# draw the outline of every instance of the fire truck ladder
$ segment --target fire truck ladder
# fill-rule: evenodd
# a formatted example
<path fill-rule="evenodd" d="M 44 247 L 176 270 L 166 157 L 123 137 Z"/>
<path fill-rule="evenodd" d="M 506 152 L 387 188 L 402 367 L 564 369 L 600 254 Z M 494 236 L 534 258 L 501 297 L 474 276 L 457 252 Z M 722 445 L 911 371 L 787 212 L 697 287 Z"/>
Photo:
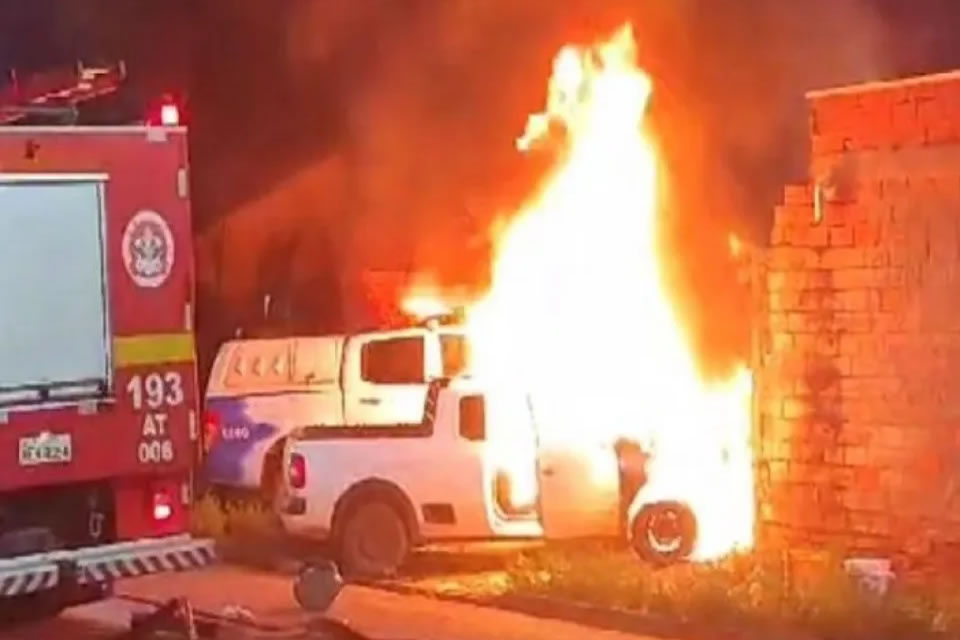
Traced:
<path fill-rule="evenodd" d="M 78 62 L 76 67 L 22 76 L 15 70 L 9 70 L 7 83 L 0 80 L 0 126 L 15 124 L 31 116 L 48 116 L 64 118 L 70 123 L 76 122 L 78 104 L 116 92 L 126 77 L 126 66 L 122 61 L 115 65 L 107 67 L 87 67 Z"/>

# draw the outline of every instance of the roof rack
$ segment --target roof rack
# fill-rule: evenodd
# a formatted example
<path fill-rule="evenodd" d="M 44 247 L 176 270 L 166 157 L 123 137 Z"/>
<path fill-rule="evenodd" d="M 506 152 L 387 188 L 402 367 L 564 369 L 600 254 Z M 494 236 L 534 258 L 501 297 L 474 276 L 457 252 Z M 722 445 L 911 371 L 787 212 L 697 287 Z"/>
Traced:
<path fill-rule="evenodd" d="M 76 120 L 78 104 L 116 92 L 126 77 L 125 63 L 121 61 L 115 65 L 106 67 L 86 67 L 79 61 L 74 67 L 46 72 L 23 75 L 12 69 L 8 73 L 7 83 L 0 80 L 0 125 L 11 125 L 32 116 L 62 117 L 71 122 Z"/>

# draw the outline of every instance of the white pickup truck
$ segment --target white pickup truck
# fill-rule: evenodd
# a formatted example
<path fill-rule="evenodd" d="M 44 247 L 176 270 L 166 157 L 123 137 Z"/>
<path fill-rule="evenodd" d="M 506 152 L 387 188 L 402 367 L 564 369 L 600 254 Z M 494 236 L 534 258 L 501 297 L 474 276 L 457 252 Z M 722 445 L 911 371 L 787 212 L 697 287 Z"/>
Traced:
<path fill-rule="evenodd" d="M 280 515 L 288 534 L 335 543 L 344 573 L 353 575 L 376 576 L 394 573 L 412 546 L 428 541 L 509 538 L 541 538 L 543 531 L 537 511 L 536 494 L 524 489 L 535 485 L 535 457 L 528 456 L 507 468 L 495 442 L 493 419 L 511 419 L 518 447 L 535 448 L 535 436 L 531 413 L 523 395 L 499 399 L 495 418 L 490 414 L 488 398 L 470 381 L 462 378 L 453 381 L 437 380 L 431 384 L 420 419 L 415 423 L 380 426 L 337 428 L 318 425 L 298 429 L 287 441 L 284 456 L 286 491 Z"/>
<path fill-rule="evenodd" d="M 394 574 L 412 547 L 425 543 L 516 538 L 558 539 L 629 536 L 640 556 L 651 562 L 667 563 L 689 555 L 696 535 L 692 512 L 677 502 L 646 503 L 640 491 L 646 480 L 645 455 L 635 447 L 597 441 L 593 446 L 581 441 L 576 448 L 546 441 L 538 434 L 531 404 L 525 395 L 461 378 L 450 382 L 438 380 L 430 385 L 422 420 L 413 424 L 343 428 L 315 425 L 299 429 L 287 439 L 284 455 L 285 489 L 280 511 L 285 530 L 292 535 L 331 543 L 346 574 L 373 576 Z"/>
<path fill-rule="evenodd" d="M 221 489 L 264 492 L 264 496 L 272 499 L 279 486 L 283 441 L 293 429 L 308 425 L 335 427 L 375 426 L 417 423 L 421 418 L 429 381 L 461 373 L 466 364 L 467 341 L 461 327 L 434 324 L 347 335 L 230 341 L 221 346 L 212 368 L 205 397 L 204 478 L 208 484 Z"/>

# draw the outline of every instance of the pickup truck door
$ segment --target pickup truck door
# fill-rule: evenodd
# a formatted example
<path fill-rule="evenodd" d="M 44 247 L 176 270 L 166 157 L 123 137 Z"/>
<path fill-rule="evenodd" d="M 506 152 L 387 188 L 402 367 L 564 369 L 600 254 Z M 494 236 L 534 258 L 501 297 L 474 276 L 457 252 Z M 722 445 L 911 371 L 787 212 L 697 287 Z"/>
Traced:
<path fill-rule="evenodd" d="M 620 478 L 618 460 L 612 443 L 578 434 L 574 439 L 553 433 L 541 427 L 539 433 L 538 474 L 540 485 L 540 511 L 545 538 L 552 539 L 617 536 L 620 532 Z M 550 417 L 537 414 L 536 419 L 539 424 Z"/>
<path fill-rule="evenodd" d="M 346 345 L 343 376 L 345 419 L 347 425 L 417 424 L 421 422 L 427 387 L 425 338 L 423 333 L 397 333 L 385 335 L 361 335 L 350 338 Z"/>

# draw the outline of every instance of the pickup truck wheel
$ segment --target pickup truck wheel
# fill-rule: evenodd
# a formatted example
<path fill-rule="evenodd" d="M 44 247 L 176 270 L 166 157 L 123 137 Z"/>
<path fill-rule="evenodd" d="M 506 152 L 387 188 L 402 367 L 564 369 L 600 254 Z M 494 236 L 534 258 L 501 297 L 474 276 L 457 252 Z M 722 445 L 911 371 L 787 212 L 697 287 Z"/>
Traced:
<path fill-rule="evenodd" d="M 404 522 L 396 510 L 390 504 L 380 501 L 369 501 L 359 505 L 347 514 L 339 541 L 339 555 L 344 573 L 350 577 L 380 578 L 394 576 L 407 557 L 410 549 L 410 538 Z"/>
<path fill-rule="evenodd" d="M 631 546 L 637 555 L 643 560 L 657 566 L 666 566 L 687 559 L 693 551 L 697 535 L 697 525 L 695 515 L 687 505 L 673 500 L 649 504 L 643 507 L 634 519 L 631 529 Z"/>

